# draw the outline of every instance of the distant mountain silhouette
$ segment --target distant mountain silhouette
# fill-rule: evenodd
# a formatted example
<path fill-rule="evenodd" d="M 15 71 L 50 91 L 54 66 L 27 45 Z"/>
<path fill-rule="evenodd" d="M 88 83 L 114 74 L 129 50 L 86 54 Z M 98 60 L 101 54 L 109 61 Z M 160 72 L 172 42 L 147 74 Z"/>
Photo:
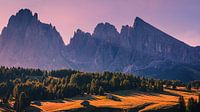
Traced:
<path fill-rule="evenodd" d="M 54 27 L 51 25 L 39 22 L 37 13 L 33 15 L 31 11 L 27 9 L 21 9 L 15 16 L 11 16 L 7 26 L 4 28 L 0 37 L 0 55 L 1 65 L 8 66 L 17 66 L 46 69 L 51 69 L 70 68 L 83 71 L 98 72 L 106 71 L 121 72 L 134 73 L 138 75 L 145 75 L 159 78 L 170 79 L 180 79 L 185 81 L 197 79 L 200 79 L 200 47 L 192 47 L 178 40 L 147 23 L 138 17 L 136 18 L 133 26 L 124 25 L 119 33 L 114 26 L 109 23 L 99 23 L 92 34 L 84 32 L 79 29 L 76 31 L 70 41 L 69 45 L 65 45 L 61 37 Z"/>

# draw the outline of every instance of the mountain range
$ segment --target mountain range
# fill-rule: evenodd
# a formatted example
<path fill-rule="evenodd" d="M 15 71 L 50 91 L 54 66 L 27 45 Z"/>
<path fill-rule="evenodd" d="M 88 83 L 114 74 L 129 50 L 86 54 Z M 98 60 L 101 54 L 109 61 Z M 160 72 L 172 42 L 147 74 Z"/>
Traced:
<path fill-rule="evenodd" d="M 0 65 L 9 67 L 16 66 L 31 68 L 36 68 L 52 70 L 53 69 L 60 69 L 67 68 L 90 72 L 101 72 L 105 71 L 133 73 L 137 75 L 140 75 L 165 79 L 178 79 L 183 81 L 187 81 L 200 79 L 200 47 L 192 47 L 156 28 L 138 17 L 136 17 L 133 26 L 122 26 L 121 30 L 119 33 L 113 24 L 107 23 L 98 23 L 92 34 L 79 29 L 75 32 L 68 45 L 65 45 L 59 33 L 53 25 L 41 22 L 38 18 L 38 13 L 33 14 L 29 9 L 21 9 L 16 15 L 12 15 L 9 20 L 8 25 L 4 27 L 0 36 Z"/>

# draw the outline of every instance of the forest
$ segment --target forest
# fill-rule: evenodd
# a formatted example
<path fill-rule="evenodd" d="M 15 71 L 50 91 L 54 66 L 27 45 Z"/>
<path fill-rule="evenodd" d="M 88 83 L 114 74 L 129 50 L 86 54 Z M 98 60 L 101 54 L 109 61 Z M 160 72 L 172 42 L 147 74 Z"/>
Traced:
<path fill-rule="evenodd" d="M 20 112 L 30 105 L 31 101 L 40 100 L 46 100 L 61 99 L 73 97 L 79 95 L 87 94 L 96 95 L 103 95 L 106 93 L 122 90 L 129 90 L 133 89 L 146 92 L 156 92 L 160 93 L 163 92 L 163 85 L 167 85 L 167 87 L 171 86 L 174 88 L 179 85 L 184 84 L 179 81 L 167 80 L 162 80 L 142 77 L 136 76 L 132 74 L 118 73 L 107 72 L 97 73 L 90 73 L 77 71 L 68 69 L 58 70 L 47 71 L 38 69 L 26 69 L 18 67 L 19 68 L 12 68 L 0 67 L 0 99 L 3 99 L 1 104 L 5 104 L 10 101 L 14 101 L 14 109 L 18 112 Z M 196 82 L 191 82 L 187 85 L 197 85 Z M 184 102 L 181 98 L 179 103 Z M 196 101 L 191 100 L 194 102 Z"/>

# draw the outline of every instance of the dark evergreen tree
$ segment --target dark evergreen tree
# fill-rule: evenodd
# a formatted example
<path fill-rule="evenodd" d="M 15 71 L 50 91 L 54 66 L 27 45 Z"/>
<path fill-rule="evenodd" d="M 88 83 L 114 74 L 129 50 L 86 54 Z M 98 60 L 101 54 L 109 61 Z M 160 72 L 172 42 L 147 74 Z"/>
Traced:
<path fill-rule="evenodd" d="M 24 112 L 26 107 L 30 106 L 30 100 L 29 99 L 24 92 L 21 92 L 18 98 L 15 103 L 17 104 L 15 104 L 16 106 L 16 112 Z"/>
<path fill-rule="evenodd" d="M 191 90 L 192 86 L 191 83 L 188 83 L 186 87 L 188 89 L 186 90 Z"/>
<path fill-rule="evenodd" d="M 179 112 L 186 112 L 186 106 L 185 101 L 183 96 L 180 96 L 179 99 L 178 103 L 179 101 L 178 106 Z"/>
<path fill-rule="evenodd" d="M 104 90 L 101 85 L 99 88 L 99 95 L 104 95 Z"/>
<path fill-rule="evenodd" d="M 188 103 L 187 107 L 188 105 L 187 111 L 190 112 L 198 112 L 197 103 L 197 101 L 193 98 L 189 98 Z"/>

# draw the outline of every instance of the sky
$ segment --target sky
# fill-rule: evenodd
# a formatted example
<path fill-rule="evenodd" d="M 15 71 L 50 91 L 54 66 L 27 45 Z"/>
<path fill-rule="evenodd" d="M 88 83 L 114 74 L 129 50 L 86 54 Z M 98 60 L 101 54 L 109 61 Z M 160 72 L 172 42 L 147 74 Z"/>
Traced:
<path fill-rule="evenodd" d="M 55 26 L 62 36 L 65 43 L 68 44 L 74 33 L 78 29 L 92 33 L 96 25 L 101 22 L 108 22 L 116 26 L 117 30 L 120 31 L 122 25 L 128 25 L 133 26 L 135 17 L 139 17 L 156 27 L 174 37 L 192 46 L 200 46 L 200 0 L 0 0 L 0 31 L 2 31 L 2 28 L 6 26 L 11 15 L 15 15 L 20 9 L 25 8 L 31 9 L 33 13 L 37 12 L 41 21 L 45 23 L 50 23 Z"/>

